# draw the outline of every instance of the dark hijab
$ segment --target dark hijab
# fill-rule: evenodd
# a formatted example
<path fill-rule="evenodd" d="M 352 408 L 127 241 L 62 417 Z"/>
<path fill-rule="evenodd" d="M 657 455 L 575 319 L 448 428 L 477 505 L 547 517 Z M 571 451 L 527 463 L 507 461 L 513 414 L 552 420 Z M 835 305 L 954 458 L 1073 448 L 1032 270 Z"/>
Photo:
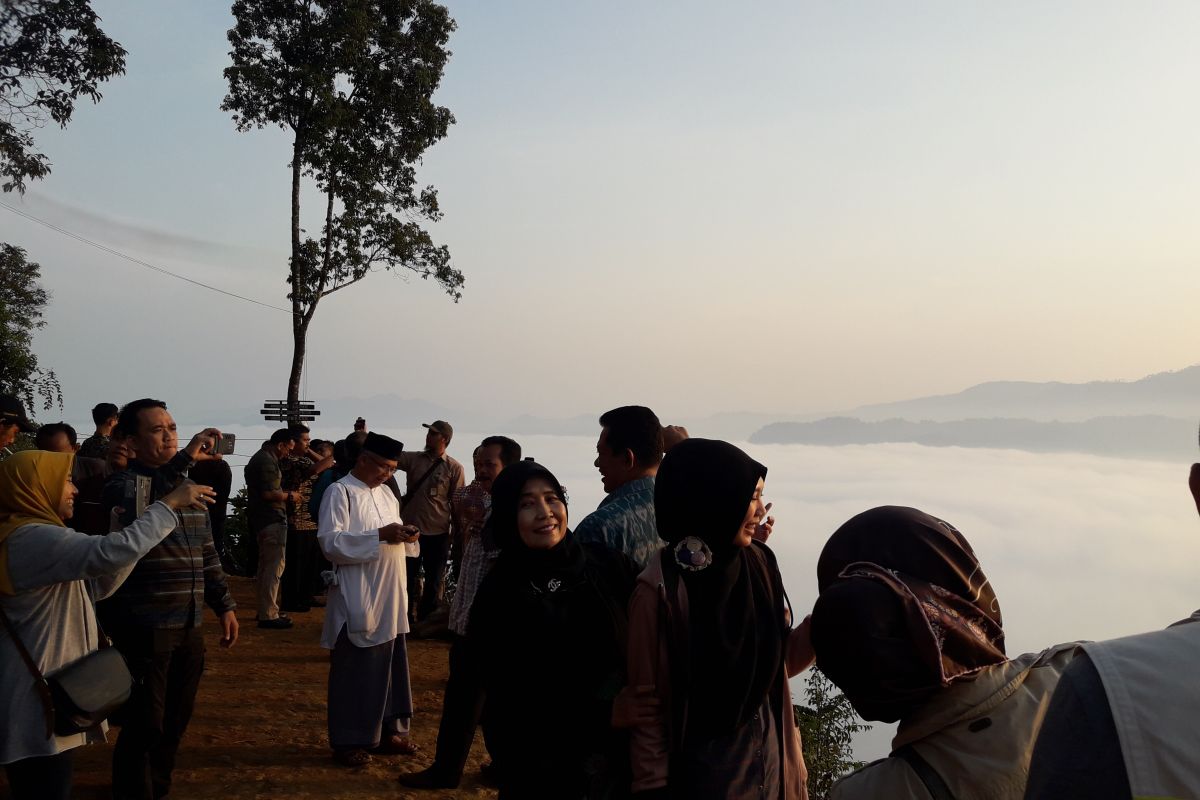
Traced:
<path fill-rule="evenodd" d="M 518 532 L 517 519 L 521 495 L 527 483 L 535 479 L 545 479 L 563 503 L 567 503 L 566 493 L 557 478 L 544 466 L 532 461 L 520 461 L 504 468 L 494 481 L 492 489 L 492 508 L 489 521 L 495 545 L 501 549 L 500 564 L 504 573 L 530 580 L 540 588 L 551 580 L 578 580 L 582 576 L 584 565 L 584 553 L 570 531 L 554 547 L 547 549 L 531 549 L 524 544 Z"/>
<path fill-rule="evenodd" d="M 836 531 L 824 547 L 817 566 L 819 597 L 812 616 L 812 635 L 818 666 L 844 693 L 864 719 L 891 722 L 904 718 L 944 687 L 1006 660 L 1001 615 L 997 598 L 969 543 L 954 526 L 913 508 L 879 507 L 853 517 Z"/>
<path fill-rule="evenodd" d="M 767 468 L 727 442 L 693 438 L 676 445 L 665 457 L 655 478 L 655 510 L 659 535 L 668 542 L 663 554 L 664 571 L 673 571 L 686 586 L 689 622 L 687 689 L 686 739 L 697 742 L 725 735 L 749 720 L 761 707 L 781 674 L 786 628 L 782 612 L 782 585 L 769 550 L 755 543 L 744 547 L 734 544 L 759 480 L 766 477 Z M 711 551 L 711 563 L 699 569 L 688 569 L 690 557 L 697 538 Z"/>

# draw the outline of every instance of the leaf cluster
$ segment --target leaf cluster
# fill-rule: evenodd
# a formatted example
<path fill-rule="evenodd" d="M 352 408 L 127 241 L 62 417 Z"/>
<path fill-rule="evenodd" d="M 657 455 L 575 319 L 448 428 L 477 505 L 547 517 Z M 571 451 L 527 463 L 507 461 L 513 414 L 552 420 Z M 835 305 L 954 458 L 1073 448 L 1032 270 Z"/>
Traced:
<path fill-rule="evenodd" d="M 808 774 L 808 789 L 811 800 L 826 800 L 832 787 L 841 777 L 863 766 L 863 762 L 853 759 L 852 735 L 871 729 L 857 715 L 847 699 L 815 665 L 808 676 L 805 688 L 807 706 L 793 706 L 796 722 L 801 731 L 804 758 Z"/>
<path fill-rule="evenodd" d="M 41 370 L 36 356 L 32 351 L 32 338 L 35 331 L 44 327 L 43 311 L 49 299 L 47 292 L 40 286 L 40 265 L 28 260 L 22 247 L 0 243 L 0 286 L 6 287 L 0 294 L 0 393 L 17 395 L 25 400 L 26 406 L 32 408 L 35 395 L 41 398 L 44 409 L 50 409 L 55 402 L 61 407 L 62 403 L 61 387 L 54 372 Z"/>
<path fill-rule="evenodd" d="M 100 100 L 99 83 L 124 72 L 126 51 L 99 28 L 99 19 L 86 0 L 3 0 L 0 4 L 0 175 L 5 179 L 3 190 L 24 192 L 26 179 L 42 179 L 51 171 L 47 156 L 35 151 L 32 132 L 52 122 L 64 128 L 72 116 L 75 101 L 82 95 L 96 102 Z"/>
<path fill-rule="evenodd" d="M 232 65 L 224 71 L 230 89 L 221 106 L 231 113 L 239 130 L 277 126 L 293 132 L 293 237 L 289 281 L 293 307 L 308 319 L 320 298 L 359 280 L 375 269 L 405 269 L 434 280 L 457 301 L 465 278 L 451 263 L 447 247 L 436 245 L 421 223 L 441 219 L 435 188 L 417 186 L 416 169 L 425 150 L 446 135 L 454 116 L 432 100 L 450 53 L 446 46 L 455 24 L 444 6 L 425 0 L 238 0 L 232 6 L 237 25 L 228 32 Z M 303 237 L 299 225 L 299 176 L 314 181 L 324 200 L 324 224 L 320 238 Z"/>

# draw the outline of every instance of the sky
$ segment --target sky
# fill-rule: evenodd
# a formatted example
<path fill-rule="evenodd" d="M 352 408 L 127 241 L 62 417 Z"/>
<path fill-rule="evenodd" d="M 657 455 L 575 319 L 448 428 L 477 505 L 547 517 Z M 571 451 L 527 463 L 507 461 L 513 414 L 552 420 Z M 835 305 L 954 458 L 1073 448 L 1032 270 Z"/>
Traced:
<path fill-rule="evenodd" d="M 382 272 L 324 301 L 312 326 L 304 395 L 309 399 L 390 394 L 516 415 L 571 416 L 629 403 L 651 404 L 664 418 L 737 410 L 799 415 L 957 390 L 991 379 L 1086 381 L 1137 377 L 1194 363 L 1200 229 L 1193 222 L 1200 189 L 1200 107 L 1192 101 L 1200 78 L 1200 7 L 1192 3 L 924 3 L 506 2 L 450 2 L 458 27 L 438 100 L 457 117 L 448 137 L 427 152 L 418 178 L 437 187 L 445 218 L 430 229 L 468 280 L 457 305 L 429 282 Z M 80 104 L 67 130 L 40 130 L 37 143 L 54 164 L 51 177 L 1 201 L 129 256 L 271 305 L 284 306 L 289 203 L 288 136 L 280 129 L 238 133 L 221 105 L 231 19 L 225 4 L 159 0 L 96 1 L 104 29 L 129 50 L 127 74 L 105 84 L 99 105 Z M 84 420 L 94 402 L 150 395 L 224 409 L 283 397 L 291 350 L 288 314 L 175 281 L 0 209 L 0 240 L 25 247 L 53 296 L 35 352 L 63 381 L 68 419 Z"/>

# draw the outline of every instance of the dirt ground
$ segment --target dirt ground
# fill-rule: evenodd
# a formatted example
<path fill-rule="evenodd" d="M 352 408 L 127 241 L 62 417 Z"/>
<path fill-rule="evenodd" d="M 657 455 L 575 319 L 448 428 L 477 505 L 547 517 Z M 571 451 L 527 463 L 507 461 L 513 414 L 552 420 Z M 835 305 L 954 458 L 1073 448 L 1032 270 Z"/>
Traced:
<path fill-rule="evenodd" d="M 409 650 L 415 709 L 411 735 L 422 749 L 416 756 L 374 756 L 372 764 L 356 770 L 338 766 L 331 760 L 326 729 L 326 691 L 329 653 L 318 645 L 324 609 L 292 615 L 296 626 L 286 631 L 260 630 L 255 626 L 251 579 L 230 577 L 231 587 L 239 605 L 240 638 L 232 651 L 218 648 L 216 620 L 206 611 L 207 664 L 194 715 L 179 753 L 171 800 L 267 798 L 494 798 L 497 792 L 480 784 L 477 771 L 486 758 L 481 735 L 477 735 L 460 789 L 417 792 L 399 785 L 398 774 L 422 768 L 432 762 L 448 667 L 448 642 L 411 639 Z M 76 797 L 91 800 L 111 797 L 109 771 L 115 729 L 109 733 L 110 743 L 76 750 Z M 0 798 L 8 795 L 0 776 Z"/>

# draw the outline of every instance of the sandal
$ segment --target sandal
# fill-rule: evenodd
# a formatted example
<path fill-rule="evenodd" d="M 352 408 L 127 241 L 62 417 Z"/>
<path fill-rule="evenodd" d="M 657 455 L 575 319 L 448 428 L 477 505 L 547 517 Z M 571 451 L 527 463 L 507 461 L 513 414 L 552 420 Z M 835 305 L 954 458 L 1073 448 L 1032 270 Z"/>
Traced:
<path fill-rule="evenodd" d="M 365 766 L 371 762 L 371 756 L 366 750 L 360 749 L 350 749 L 348 750 L 334 750 L 333 755 L 334 761 L 343 766 L 355 768 Z"/>
<path fill-rule="evenodd" d="M 403 755 L 408 756 L 416 754 L 420 749 L 418 745 L 412 742 L 409 738 L 395 735 L 383 740 L 379 745 L 370 750 L 371 753 L 382 755 Z"/>

